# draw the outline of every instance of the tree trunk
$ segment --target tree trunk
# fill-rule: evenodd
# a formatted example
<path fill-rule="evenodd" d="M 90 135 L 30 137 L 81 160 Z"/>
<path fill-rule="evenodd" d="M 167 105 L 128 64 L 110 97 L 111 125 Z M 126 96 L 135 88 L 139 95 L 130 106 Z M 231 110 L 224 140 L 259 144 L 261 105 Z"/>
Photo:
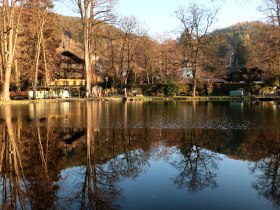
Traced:
<path fill-rule="evenodd" d="M 9 101 L 10 99 L 10 94 L 9 90 L 11 77 L 12 64 L 13 62 L 15 45 L 15 41 L 13 41 L 14 34 L 13 30 L 11 30 L 8 32 L 8 36 L 4 36 L 7 40 L 3 41 L 5 42 L 4 45 L 6 50 L 4 50 L 6 55 L 3 57 L 6 57 L 5 61 L 5 65 L 3 66 L 7 67 L 4 69 L 5 73 L 4 83 L 2 88 L 1 99 L 4 101 Z M 13 24 L 13 20 L 10 20 L 10 24 L 12 28 Z"/>
<path fill-rule="evenodd" d="M 147 84 L 150 84 L 150 81 L 148 69 L 146 72 Z"/>
<path fill-rule="evenodd" d="M 41 44 L 41 35 L 38 35 L 38 38 L 36 48 L 35 63 L 35 72 L 33 84 L 33 99 L 36 99 L 37 86 L 38 80 L 38 73 L 39 63 Z"/>
<path fill-rule="evenodd" d="M 6 68 L 5 69 L 5 77 L 2 89 L 1 98 L 4 101 L 9 101 L 10 99 L 10 93 L 9 89 L 10 85 L 11 73 L 11 68 L 12 68 L 11 64 L 7 64 Z"/>
<path fill-rule="evenodd" d="M 192 92 L 193 90 L 192 95 L 194 97 L 196 97 L 196 94 L 197 82 L 195 78 L 193 78 L 193 88 Z"/>
<path fill-rule="evenodd" d="M 0 30 L 0 37 L 3 41 L 0 45 L 1 46 L 2 58 L 2 68 L 1 68 L 5 75 L 3 79 L 4 79 L 2 90 L 0 97 L 1 100 L 5 101 L 9 101 L 10 99 L 10 94 L 9 90 L 11 78 L 12 65 L 14 58 L 17 40 L 17 36 L 23 4 L 23 0 L 20 0 L 20 5 L 16 8 L 16 4 L 15 0 L 14 0 L 10 2 L 6 0 L 4 0 L 2 4 L 1 14 L 3 19 L 2 20 L 2 30 Z M 15 10 L 17 10 L 17 14 L 15 14 Z"/>
<path fill-rule="evenodd" d="M 40 8 L 38 8 L 37 13 L 38 13 L 38 17 L 40 20 L 40 24 L 39 28 L 37 32 L 37 40 L 35 52 L 35 72 L 33 84 L 33 99 L 36 99 L 36 95 L 38 79 L 39 64 L 41 49 L 43 37 L 43 32 L 44 28 L 45 20 L 46 11 L 44 10 L 41 15 L 40 12 L 41 14 Z"/>
<path fill-rule="evenodd" d="M 42 44 L 43 58 L 44 62 L 45 78 L 45 86 L 48 86 L 50 82 L 50 77 L 47 64 L 46 55 L 46 51 L 45 46 L 44 39 L 42 39 Z M 43 38 L 43 35 L 42 36 Z"/>
<path fill-rule="evenodd" d="M 17 60 L 15 59 L 14 63 L 15 69 L 15 79 L 16 83 L 17 91 L 20 90 L 20 72 L 18 68 Z"/>
<path fill-rule="evenodd" d="M 0 84 L 1 84 L 4 78 L 3 77 L 3 67 L 1 64 L 0 71 Z M 3 63 L 3 59 L 1 59 L 1 62 Z M 4 53 L 2 52 L 1 52 L 2 54 Z M 0 57 L 2 58 L 4 56 Z M 1 36 L 0 38 L 1 40 Z M 1 46 L 1 45 L 0 44 L 0 46 Z"/>
<path fill-rule="evenodd" d="M 196 67 L 197 69 L 196 65 L 193 70 L 193 85 L 192 96 L 195 97 L 196 95 L 197 84 L 196 73 Z"/>
<path fill-rule="evenodd" d="M 94 36 L 94 26 L 100 23 L 108 21 L 113 17 L 110 14 L 111 10 L 114 5 L 114 1 L 112 0 L 100 0 L 102 1 L 94 0 L 75 0 L 76 3 L 78 7 L 83 27 L 84 43 L 83 42 L 84 48 L 84 60 L 85 64 L 86 84 L 86 97 L 92 96 L 91 92 L 92 78 L 92 60 L 91 55 L 93 48 L 92 49 L 93 42 L 92 44 L 92 39 Z"/>
<path fill-rule="evenodd" d="M 91 65 L 90 53 L 89 38 L 89 31 L 90 29 L 88 25 L 89 23 L 84 26 L 84 53 L 85 63 L 86 81 L 86 97 L 89 98 L 87 97 L 91 96 L 91 84 L 92 80 Z"/>

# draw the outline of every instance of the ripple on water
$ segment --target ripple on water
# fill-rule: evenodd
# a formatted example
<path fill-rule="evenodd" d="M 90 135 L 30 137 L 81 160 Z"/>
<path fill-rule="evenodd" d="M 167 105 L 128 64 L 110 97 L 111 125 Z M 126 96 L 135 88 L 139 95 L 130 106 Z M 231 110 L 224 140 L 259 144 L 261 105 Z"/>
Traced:
<path fill-rule="evenodd" d="M 239 119 L 231 117 L 223 117 L 211 119 L 204 117 L 200 117 L 195 119 L 189 118 L 191 119 L 184 119 L 180 118 L 176 119 L 172 118 L 167 118 L 163 116 L 148 120 L 142 119 L 131 119 L 116 121 L 112 121 L 98 125 L 102 127 L 121 128 L 147 128 L 156 129 L 160 128 L 171 129 L 176 129 L 180 128 L 189 129 L 197 128 L 206 129 L 231 129 L 235 130 L 258 129 L 278 129 L 280 128 L 272 123 L 263 122 L 244 120 L 246 119 Z"/>

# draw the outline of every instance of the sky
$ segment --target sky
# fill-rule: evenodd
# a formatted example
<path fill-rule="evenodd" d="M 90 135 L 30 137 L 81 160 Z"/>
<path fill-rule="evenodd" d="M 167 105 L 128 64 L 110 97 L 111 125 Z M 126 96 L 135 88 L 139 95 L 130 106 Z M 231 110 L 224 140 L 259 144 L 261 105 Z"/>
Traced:
<path fill-rule="evenodd" d="M 181 6 L 187 6 L 190 0 L 120 0 L 115 10 L 119 16 L 135 16 L 144 28 L 148 30 L 149 35 L 154 38 L 161 36 L 168 37 L 175 37 L 179 34 L 181 22 L 175 17 L 174 12 Z M 257 9 L 263 0 L 195 0 L 191 0 L 199 4 L 203 4 L 207 7 L 218 7 L 220 8 L 215 22 L 212 29 L 216 29 L 226 27 L 240 22 L 258 20 L 264 21 L 264 15 Z M 64 3 L 55 6 L 56 12 L 66 15 L 79 15 L 73 12 L 75 8 L 65 1 L 64 1 Z"/>

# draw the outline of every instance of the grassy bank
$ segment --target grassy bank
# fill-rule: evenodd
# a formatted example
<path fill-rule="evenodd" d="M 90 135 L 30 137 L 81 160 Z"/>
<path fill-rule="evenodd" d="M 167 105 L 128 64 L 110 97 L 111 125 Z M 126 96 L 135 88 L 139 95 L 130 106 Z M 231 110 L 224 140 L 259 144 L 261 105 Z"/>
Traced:
<path fill-rule="evenodd" d="M 124 100 L 129 101 L 170 101 L 174 100 L 183 101 L 226 101 L 247 100 L 280 100 L 280 96 L 261 96 L 249 97 L 245 97 L 239 98 L 241 97 L 221 96 L 199 96 L 195 97 L 189 96 L 178 96 L 170 97 L 148 96 L 132 96 L 124 97 L 120 95 L 116 96 L 107 97 L 89 98 L 88 99 L 82 98 L 78 98 L 56 99 L 49 99 L 27 100 L 16 100 L 4 101 L 0 101 L 0 105 L 9 104 L 20 104 L 41 103 L 46 103 L 74 101 L 84 101 L 88 100 L 93 101 L 120 101 Z"/>

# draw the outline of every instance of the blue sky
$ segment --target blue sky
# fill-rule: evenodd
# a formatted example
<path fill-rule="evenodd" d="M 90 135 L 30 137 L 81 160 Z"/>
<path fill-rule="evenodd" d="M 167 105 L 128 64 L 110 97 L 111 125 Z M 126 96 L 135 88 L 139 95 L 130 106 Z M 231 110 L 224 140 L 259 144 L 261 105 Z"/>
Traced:
<path fill-rule="evenodd" d="M 150 35 L 154 36 L 157 34 L 170 33 L 172 34 L 177 32 L 180 26 L 180 22 L 174 15 L 174 11 L 178 9 L 179 5 L 186 6 L 191 1 L 185 0 L 119 0 L 119 4 L 118 11 L 121 15 L 133 15 L 137 17 L 139 21 L 144 22 L 146 26 L 148 26 Z M 215 28 L 220 28 L 229 26 L 238 22 L 244 21 L 261 20 L 263 19 L 262 13 L 257 10 L 257 8 L 260 4 L 262 0 L 218 0 L 214 1 L 208 0 L 197 0 L 196 2 L 200 4 L 204 4 L 208 7 L 215 6 L 221 7 L 220 8 L 216 21 L 213 27 Z"/>
<path fill-rule="evenodd" d="M 165 34 L 165 35 L 175 37 L 178 32 L 180 26 L 180 22 L 174 15 L 174 11 L 181 5 L 186 7 L 191 0 L 119 0 L 119 3 L 116 9 L 117 13 L 122 16 L 128 16 L 133 15 L 149 30 L 148 33 L 150 36 L 154 37 Z M 196 2 L 200 4 L 205 4 L 208 8 L 215 5 L 221 7 L 217 17 L 217 20 L 212 28 L 214 29 L 226 27 L 239 22 L 245 21 L 260 20 L 264 20 L 263 14 L 256 9 L 261 4 L 262 0 L 196 0 Z M 56 7 L 56 11 L 65 15 L 74 15 L 74 6 L 72 6 L 64 0 L 64 2 Z"/>

